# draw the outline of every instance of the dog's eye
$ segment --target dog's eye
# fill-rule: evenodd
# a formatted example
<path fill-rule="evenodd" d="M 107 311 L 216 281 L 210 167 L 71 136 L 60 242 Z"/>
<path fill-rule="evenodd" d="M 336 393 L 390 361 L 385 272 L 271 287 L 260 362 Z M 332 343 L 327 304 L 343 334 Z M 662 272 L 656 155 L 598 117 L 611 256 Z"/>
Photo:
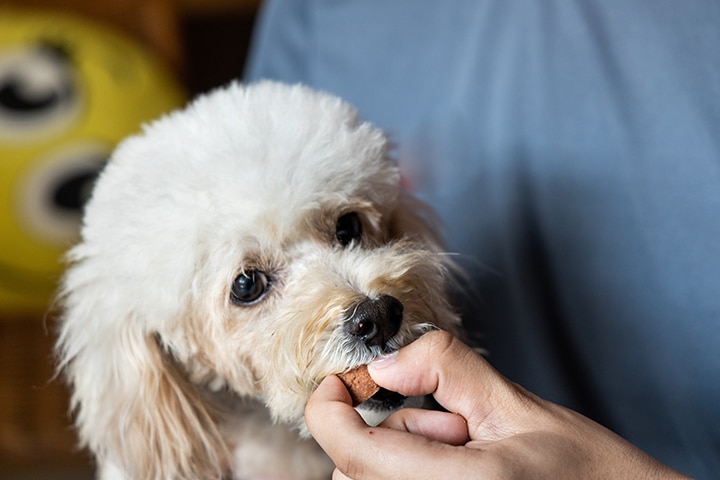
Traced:
<path fill-rule="evenodd" d="M 254 270 L 249 270 L 237 276 L 233 282 L 230 294 L 231 299 L 235 304 L 242 305 L 252 304 L 262 298 L 266 292 L 269 282 L 267 277 L 263 272 Z"/>
<path fill-rule="evenodd" d="M 352 241 L 360 238 L 362 234 L 362 225 L 358 215 L 356 212 L 352 212 L 340 216 L 336 224 L 336 237 L 339 243 L 343 246 L 349 245 Z"/>

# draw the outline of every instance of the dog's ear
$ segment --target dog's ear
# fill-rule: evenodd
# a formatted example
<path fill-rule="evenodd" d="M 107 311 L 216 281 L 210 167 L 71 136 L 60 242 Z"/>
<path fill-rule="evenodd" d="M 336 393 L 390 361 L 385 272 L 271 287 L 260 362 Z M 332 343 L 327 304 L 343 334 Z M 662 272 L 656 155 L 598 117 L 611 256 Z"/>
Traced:
<path fill-rule="evenodd" d="M 145 330 L 149 322 L 138 313 L 124 310 L 119 300 L 97 288 L 97 284 L 83 277 L 82 266 L 77 266 L 66 277 L 63 293 L 60 300 L 63 310 L 57 347 L 60 368 L 66 375 L 73 391 L 71 403 L 82 445 L 90 448 L 96 456 L 101 470 L 118 469 L 124 473 L 123 478 L 165 479 L 172 478 L 222 478 L 221 466 L 225 460 L 225 448 L 211 411 L 199 393 L 184 381 L 173 361 L 163 349 L 155 334 Z"/>
<path fill-rule="evenodd" d="M 444 243 L 442 239 L 440 222 L 433 209 L 403 188 L 400 192 L 396 206 L 389 219 L 388 232 L 391 239 L 408 239 L 425 245 L 428 249 L 438 252 L 442 251 Z"/>
<path fill-rule="evenodd" d="M 451 304 L 450 297 L 460 298 L 468 293 L 463 285 L 470 285 L 470 278 L 465 270 L 456 261 L 457 256 L 446 253 L 445 246 L 441 233 L 442 227 L 440 219 L 432 208 L 405 189 L 402 189 L 398 199 L 397 206 L 392 213 L 388 230 L 392 239 L 405 239 L 422 244 L 425 248 L 439 254 L 439 259 L 445 272 L 445 289 L 446 297 L 435 309 L 446 312 L 442 317 L 442 323 L 437 326 L 463 339 L 464 335 L 460 327 L 460 320 Z"/>

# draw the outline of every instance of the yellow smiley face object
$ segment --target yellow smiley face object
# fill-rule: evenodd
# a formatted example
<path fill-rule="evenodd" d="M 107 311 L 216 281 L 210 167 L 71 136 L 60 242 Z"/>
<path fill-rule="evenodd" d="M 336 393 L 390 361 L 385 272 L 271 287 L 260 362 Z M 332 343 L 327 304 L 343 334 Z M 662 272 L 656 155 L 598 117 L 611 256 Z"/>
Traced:
<path fill-rule="evenodd" d="M 139 44 L 101 25 L 63 14 L 0 8 L 0 319 L 10 319 L 41 315 L 47 308 L 63 269 L 62 254 L 77 240 L 83 206 L 91 191 L 94 180 L 117 142 L 140 130 L 141 124 L 184 104 L 185 97 L 178 83 L 155 57 Z"/>

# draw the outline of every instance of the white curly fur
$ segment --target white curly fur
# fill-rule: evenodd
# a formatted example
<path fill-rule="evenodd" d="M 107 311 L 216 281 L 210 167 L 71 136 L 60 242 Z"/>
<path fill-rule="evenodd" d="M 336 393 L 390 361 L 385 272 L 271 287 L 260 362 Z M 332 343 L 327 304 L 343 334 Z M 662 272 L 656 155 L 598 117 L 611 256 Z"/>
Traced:
<path fill-rule="evenodd" d="M 58 347 L 60 365 L 73 389 L 72 403 L 81 442 L 96 455 L 101 479 L 327 478 L 333 466 L 306 434 L 302 415 L 306 400 L 322 378 L 370 361 L 381 352 L 382 346 L 369 347 L 347 332 L 346 321 L 361 301 L 389 294 L 404 305 L 402 325 L 387 346 L 398 349 L 433 327 L 455 330 L 459 321 L 446 300 L 447 266 L 429 211 L 401 188 L 397 166 L 389 157 L 387 140 L 380 130 L 360 121 L 354 108 L 332 96 L 297 86 L 265 82 L 249 86 L 231 84 L 146 127 L 142 134 L 122 142 L 99 179 L 86 210 L 81 242 L 68 254 L 71 264 L 60 291 L 62 309 Z M 255 303 L 241 306 L 230 300 L 231 285 L 240 272 L 262 271 L 270 278 L 266 294 Z M 350 212 L 357 213 L 363 226 L 362 239 L 343 248 L 336 238 L 336 219 Z"/>

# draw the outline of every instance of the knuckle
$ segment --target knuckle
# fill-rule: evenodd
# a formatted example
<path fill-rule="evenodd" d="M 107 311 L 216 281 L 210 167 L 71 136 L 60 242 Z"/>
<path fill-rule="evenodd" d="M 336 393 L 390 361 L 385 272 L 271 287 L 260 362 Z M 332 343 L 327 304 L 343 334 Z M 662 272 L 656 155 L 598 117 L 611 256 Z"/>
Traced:
<path fill-rule="evenodd" d="M 438 354 L 451 349 L 458 340 L 451 334 L 442 330 L 435 330 L 425 335 L 429 350 Z"/>
<path fill-rule="evenodd" d="M 356 462 L 352 456 L 346 456 L 344 455 L 337 459 L 334 459 L 336 467 L 336 471 L 340 475 L 333 474 L 333 479 L 345 479 L 347 478 L 356 480 L 364 478 L 364 470 L 361 462 Z"/>
<path fill-rule="evenodd" d="M 438 330 L 427 334 L 427 353 L 428 357 L 434 359 L 446 359 L 451 360 L 462 356 L 464 350 L 467 348 L 458 338 L 447 332 Z"/>

